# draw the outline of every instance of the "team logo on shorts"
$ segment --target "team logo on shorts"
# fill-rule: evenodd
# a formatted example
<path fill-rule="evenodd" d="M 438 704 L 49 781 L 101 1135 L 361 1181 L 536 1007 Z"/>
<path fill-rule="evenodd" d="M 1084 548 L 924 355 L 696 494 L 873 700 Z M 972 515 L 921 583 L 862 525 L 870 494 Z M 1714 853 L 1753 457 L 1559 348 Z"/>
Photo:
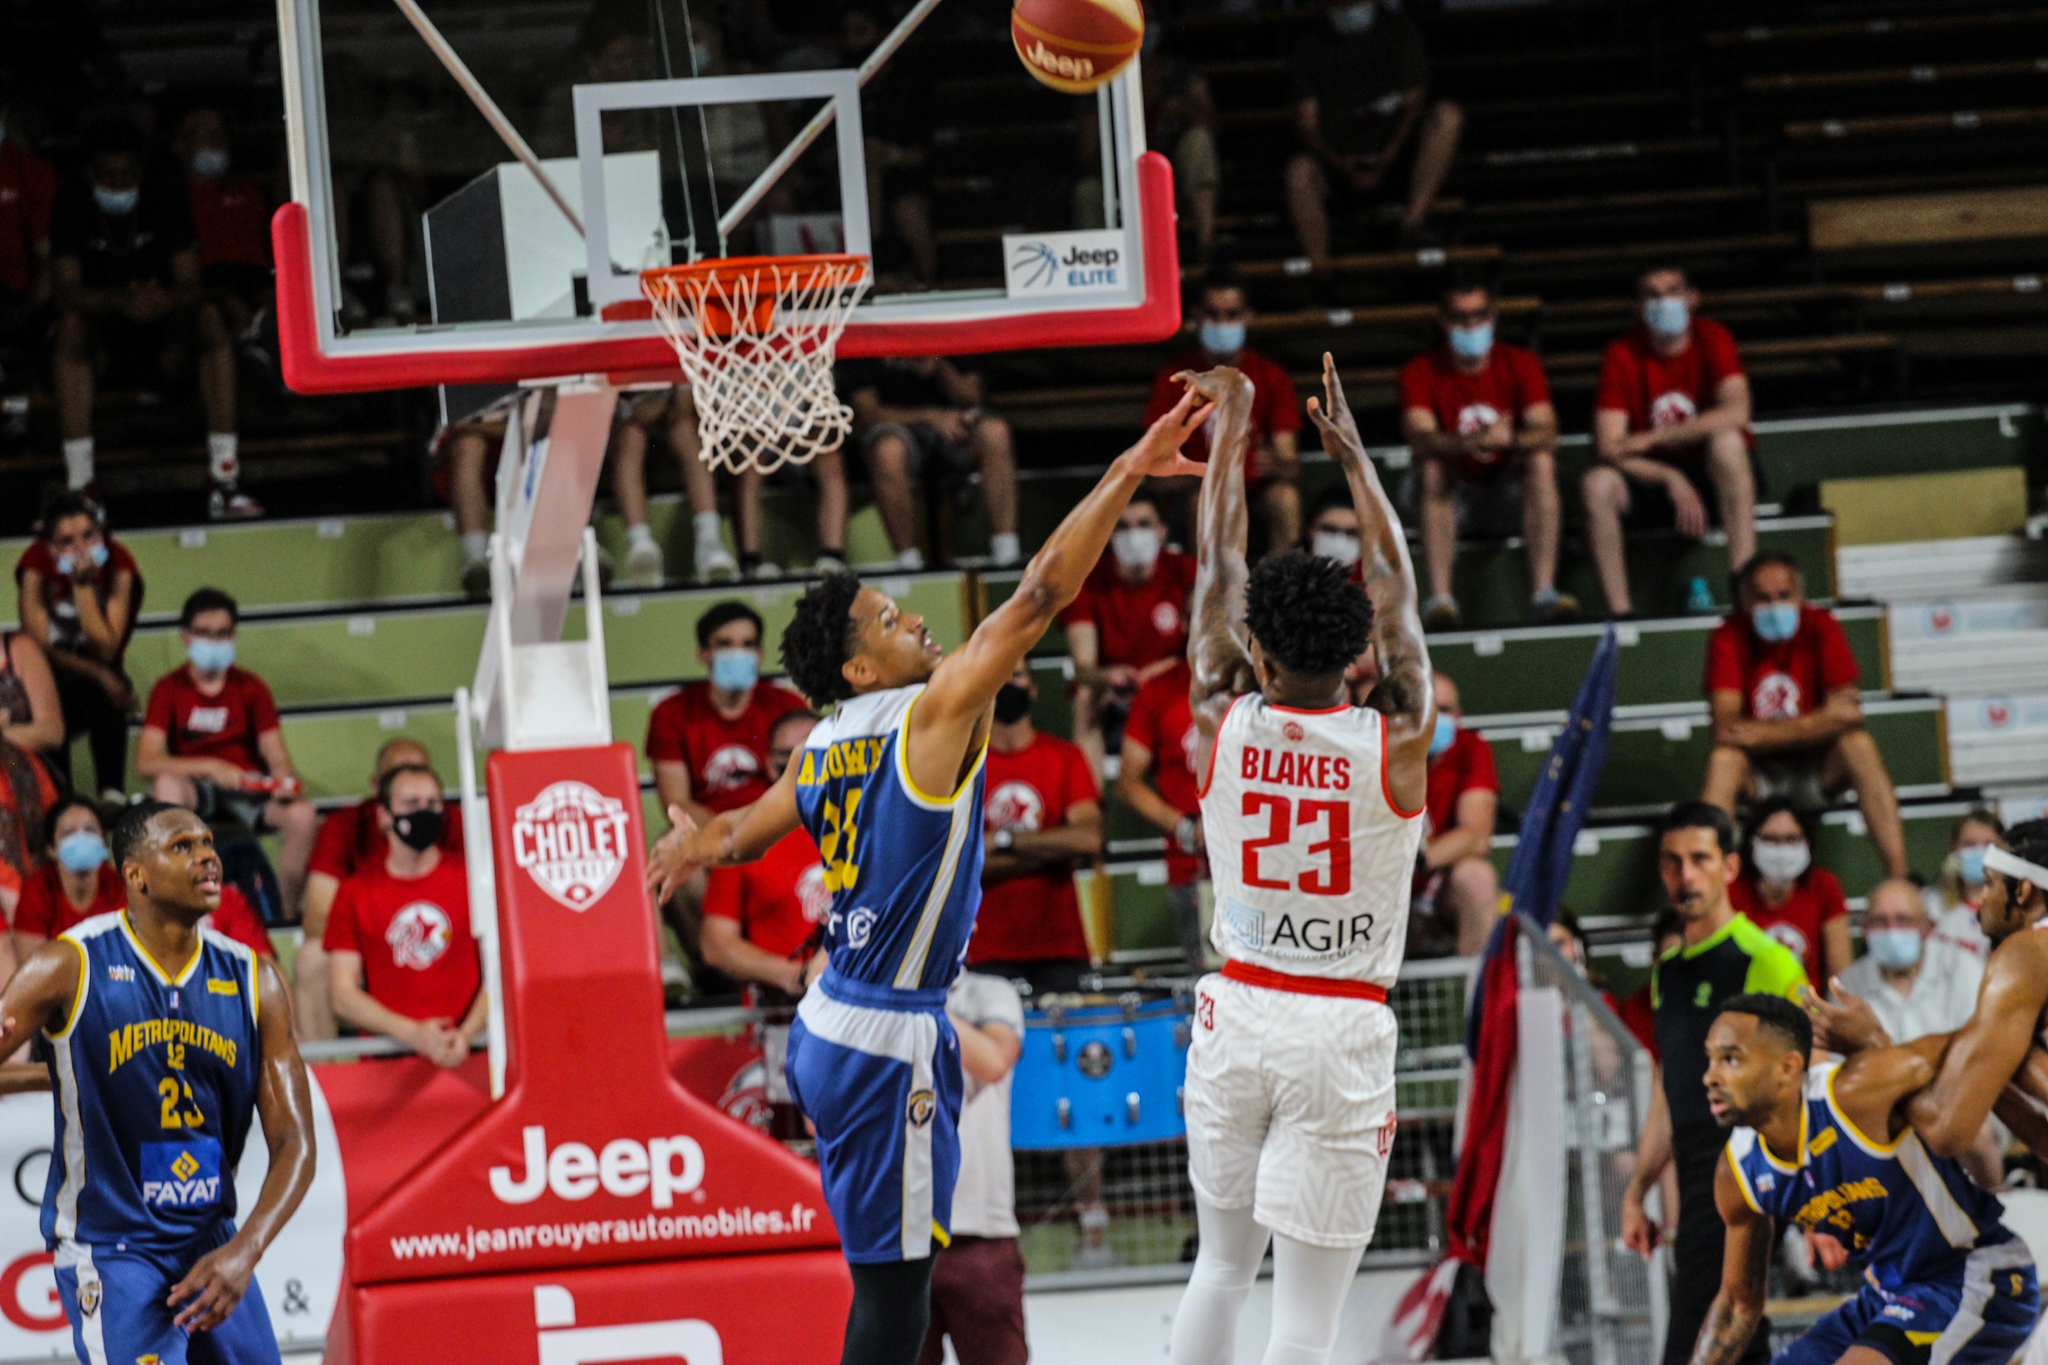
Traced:
<path fill-rule="evenodd" d="M 533 801 L 515 809 L 512 836 L 515 865 L 528 871 L 546 894 L 571 910 L 582 912 L 604 895 L 624 868 L 628 817 L 624 804 L 581 782 L 565 781 L 550 784 Z"/>
<path fill-rule="evenodd" d="M 934 1114 L 936 1103 L 933 1091 L 929 1089 L 919 1089 L 910 1094 L 907 1106 L 907 1117 L 911 1127 L 922 1128 L 929 1124 Z"/>
<path fill-rule="evenodd" d="M 99 1281 L 94 1280 L 80 1284 L 77 1297 L 81 1312 L 87 1316 L 95 1315 L 101 1301 L 101 1285 Z"/>

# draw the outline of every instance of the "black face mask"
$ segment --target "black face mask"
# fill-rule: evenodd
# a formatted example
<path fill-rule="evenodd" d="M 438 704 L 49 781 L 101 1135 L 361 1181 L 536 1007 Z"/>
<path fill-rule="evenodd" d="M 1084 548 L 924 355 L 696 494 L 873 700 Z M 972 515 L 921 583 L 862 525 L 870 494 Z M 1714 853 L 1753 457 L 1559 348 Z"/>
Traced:
<path fill-rule="evenodd" d="M 431 808 L 424 808 L 393 816 L 393 831 L 402 842 L 417 852 L 423 852 L 437 844 L 443 831 L 445 819 L 443 811 Z"/>
<path fill-rule="evenodd" d="M 1006 682 L 1000 689 L 994 703 L 994 716 L 999 723 L 1010 724 L 1021 720 L 1032 712 L 1033 698 L 1029 688 Z"/>

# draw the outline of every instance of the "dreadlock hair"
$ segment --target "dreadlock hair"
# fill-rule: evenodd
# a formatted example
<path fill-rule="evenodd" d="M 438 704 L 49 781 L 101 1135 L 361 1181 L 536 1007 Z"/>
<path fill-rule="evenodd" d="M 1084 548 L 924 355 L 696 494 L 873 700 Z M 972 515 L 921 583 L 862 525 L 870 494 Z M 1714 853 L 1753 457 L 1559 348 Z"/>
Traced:
<path fill-rule="evenodd" d="M 792 621 L 781 636 L 781 656 L 785 673 L 816 709 L 849 699 L 854 693 L 842 670 L 856 645 L 856 628 L 851 608 L 863 584 L 855 574 L 841 571 L 826 574 L 798 600 Z"/>
<path fill-rule="evenodd" d="M 1307 677 L 1335 676 L 1349 666 L 1369 643 L 1375 616 L 1374 607 L 1360 586 L 1350 581 L 1348 566 L 1298 550 L 1266 557 L 1252 570 L 1246 591 L 1246 625 L 1266 656 L 1291 673 Z"/>

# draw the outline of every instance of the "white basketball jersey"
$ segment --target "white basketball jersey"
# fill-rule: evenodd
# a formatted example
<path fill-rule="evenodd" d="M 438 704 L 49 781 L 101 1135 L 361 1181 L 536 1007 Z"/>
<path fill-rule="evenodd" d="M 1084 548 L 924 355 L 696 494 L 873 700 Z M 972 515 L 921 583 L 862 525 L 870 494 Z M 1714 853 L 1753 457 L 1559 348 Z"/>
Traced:
<path fill-rule="evenodd" d="M 1423 823 L 1421 810 L 1406 814 L 1395 807 L 1386 787 L 1386 725 L 1382 712 L 1351 706 L 1316 712 L 1278 707 L 1254 692 L 1233 702 L 1218 732 L 1201 808 L 1216 901 L 1211 942 L 1226 957 L 1283 972 L 1394 985 L 1403 958 L 1411 885 Z"/>

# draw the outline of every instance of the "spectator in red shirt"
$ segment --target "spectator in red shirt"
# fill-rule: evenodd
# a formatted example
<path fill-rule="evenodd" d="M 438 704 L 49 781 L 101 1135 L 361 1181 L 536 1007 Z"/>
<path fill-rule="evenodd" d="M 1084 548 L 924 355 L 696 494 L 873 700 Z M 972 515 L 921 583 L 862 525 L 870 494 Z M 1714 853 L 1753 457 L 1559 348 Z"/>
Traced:
<path fill-rule="evenodd" d="M 1714 737 L 1701 798 L 1733 813 L 1739 799 L 1784 795 L 1803 809 L 1816 809 L 1851 786 L 1887 877 L 1909 876 L 1898 801 L 1879 748 L 1862 721 L 1857 664 L 1845 635 L 1831 612 L 1807 604 L 1800 568 L 1790 557 L 1772 552 L 1754 557 L 1739 576 L 1739 608 L 1718 626 L 1708 641 L 1706 679 Z"/>
<path fill-rule="evenodd" d="M 1398 376 L 1403 432 L 1417 463 L 1421 539 L 1430 589 L 1421 614 L 1427 629 L 1455 629 L 1461 622 L 1452 579 L 1459 534 L 1501 538 L 1519 534 L 1525 539 L 1532 590 L 1529 613 L 1538 622 L 1575 619 L 1579 604 L 1554 587 L 1561 522 L 1555 463 L 1558 423 L 1540 360 L 1530 350 L 1495 340 L 1496 300 L 1485 285 L 1453 285 L 1439 301 L 1445 344 L 1408 362 Z"/>
<path fill-rule="evenodd" d="M 1731 570 L 1739 573 L 1755 552 L 1754 508 L 1760 479 L 1750 438 L 1751 394 L 1734 340 L 1723 325 L 1696 316 L 1699 298 L 1682 269 L 1662 265 L 1644 272 L 1637 281 L 1642 323 L 1609 345 L 1603 358 L 1595 405 L 1593 440 L 1596 462 L 1582 482 L 1589 542 L 1610 612 L 1617 616 L 1632 614 L 1623 543 L 1624 529 L 1675 529 L 1696 540 L 1714 523 L 1726 529 Z"/>
<path fill-rule="evenodd" d="M 258 676 L 234 665 L 239 609 L 233 597 L 217 589 L 200 588 L 182 606 L 180 638 L 189 662 L 158 680 L 149 697 L 135 753 L 136 775 L 151 782 L 155 798 L 191 808 L 206 819 L 239 818 L 254 830 L 273 829 L 283 837 L 277 868 L 286 917 L 297 913 L 317 824 L 317 811 L 304 799 L 281 730 L 281 721 L 269 687 Z"/>
<path fill-rule="evenodd" d="M 799 825 L 755 862 L 710 871 L 703 908 L 702 950 L 705 961 L 735 980 L 748 983 L 756 1003 L 789 1004 L 802 994 L 814 967 L 822 971 L 822 952 L 805 953 L 816 928 L 829 914 L 833 894 L 827 890 L 821 857 L 808 831 Z M 784 713 L 770 728 L 769 783 L 779 779 L 791 756 L 802 747 L 818 718 L 806 709 Z M 770 988 L 767 1001 L 759 987 Z"/>
<path fill-rule="evenodd" d="M 1438 724 L 1429 755 L 1425 834 L 1412 891 L 1408 951 L 1410 957 L 1471 956 L 1482 951 L 1498 914 L 1498 878 L 1489 856 L 1498 806 L 1499 782 L 1490 747 L 1479 733 L 1461 728 L 1462 710 L 1457 686 L 1447 673 L 1433 675 Z"/>
<path fill-rule="evenodd" d="M 232 160 L 227 124 L 219 110 L 202 106 L 186 112 L 173 147 L 187 172 L 187 189 L 198 240 L 202 277 L 208 297 L 221 309 L 232 333 L 244 336 L 269 305 L 272 291 L 270 256 L 270 207 L 262 185 L 252 177 L 228 175 Z"/>
<path fill-rule="evenodd" d="M 1782 797 L 1757 802 L 1744 830 L 1744 856 L 1739 876 L 1729 884 L 1729 903 L 1801 959 L 1809 981 L 1822 988 L 1851 963 L 1853 957 L 1847 903 L 1841 884 L 1830 870 L 1814 864 L 1812 853 L 1814 830 L 1811 817 Z"/>
<path fill-rule="evenodd" d="M 1187 371 L 1204 372 L 1219 365 L 1234 366 L 1255 385 L 1245 478 L 1260 502 L 1271 547 L 1292 547 L 1300 537 L 1301 511 L 1299 488 L 1298 434 L 1301 426 L 1300 404 L 1291 377 L 1281 364 L 1246 346 L 1247 328 L 1255 316 L 1244 283 L 1233 271 L 1211 270 L 1201 288 L 1194 315 L 1198 344 L 1165 365 L 1155 378 L 1144 419 L 1148 425 L 1171 410 L 1187 390 L 1174 376 Z M 1182 448 L 1190 459 L 1207 461 L 1209 433 L 1204 425 Z"/>
<path fill-rule="evenodd" d="M 329 957 L 329 989 L 336 1016 L 362 1030 L 394 1037 L 439 1066 L 461 1066 L 487 1019 L 478 947 L 472 933 L 466 871 L 462 859 L 446 855 L 437 844 L 444 821 L 442 782 L 429 767 L 407 765 L 390 770 L 379 785 L 379 822 L 386 835 L 386 855 L 346 880 L 337 891 L 322 940 Z"/>
<path fill-rule="evenodd" d="M 1134 698 L 1124 730 L 1120 764 L 1115 790 L 1118 801 L 1166 835 L 1167 893 L 1189 971 L 1204 970 L 1208 956 L 1202 927 L 1200 882 L 1208 880 L 1209 871 L 1200 812 L 1199 777 L 1193 767 L 1196 737 L 1189 697 L 1190 671 L 1184 659 L 1174 668 L 1145 683 Z"/>
<path fill-rule="evenodd" d="M 1157 501 L 1141 490 L 1120 516 L 1108 550 L 1062 618 L 1075 670 L 1075 738 L 1097 772 L 1101 770 L 1106 727 L 1115 728 L 1140 686 L 1184 660 L 1187 644 L 1187 614 L 1197 566 L 1194 557 L 1165 546 L 1165 527 Z"/>
<path fill-rule="evenodd" d="M 10 339 L 27 340 L 27 329 L 35 313 L 49 297 L 51 224 L 57 185 L 52 168 L 34 153 L 18 131 L 10 127 L 8 99 L 0 97 L 0 344 Z"/>
<path fill-rule="evenodd" d="M 371 794 L 354 805 L 333 810 L 321 820 L 309 861 L 301 905 L 302 942 L 294 961 L 296 1000 L 295 1022 L 301 1039 L 329 1039 L 336 1036 L 336 1023 L 328 996 L 328 961 L 322 941 L 336 892 L 343 881 L 384 857 L 389 846 L 378 816 L 381 808 L 376 793 L 385 775 L 399 767 L 431 767 L 431 756 L 416 739 L 400 736 L 379 747 L 373 768 Z M 443 852 L 458 857 L 465 851 L 460 807 L 445 810 L 439 845 Z"/>
<path fill-rule="evenodd" d="M 137 699 L 123 659 L 144 597 L 144 581 L 130 551 L 106 534 L 97 505 L 69 491 L 52 499 L 43 510 L 40 536 L 29 543 L 17 563 L 18 617 L 27 633 L 45 647 L 55 677 L 67 741 L 50 756 L 67 785 L 72 781 L 69 741 L 80 732 L 87 734 L 94 765 L 95 788 L 103 800 L 125 799 L 129 716 Z"/>
<path fill-rule="evenodd" d="M 1073 877 L 1076 863 L 1100 857 L 1102 847 L 1100 793 L 1092 768 L 1077 745 L 1037 730 L 1030 715 L 1037 693 L 1028 665 L 1020 664 L 996 697 L 984 778 L 986 850 L 981 904 L 965 964 L 981 973 L 1029 980 L 1033 993 L 1076 990 L 1091 961 Z"/>

